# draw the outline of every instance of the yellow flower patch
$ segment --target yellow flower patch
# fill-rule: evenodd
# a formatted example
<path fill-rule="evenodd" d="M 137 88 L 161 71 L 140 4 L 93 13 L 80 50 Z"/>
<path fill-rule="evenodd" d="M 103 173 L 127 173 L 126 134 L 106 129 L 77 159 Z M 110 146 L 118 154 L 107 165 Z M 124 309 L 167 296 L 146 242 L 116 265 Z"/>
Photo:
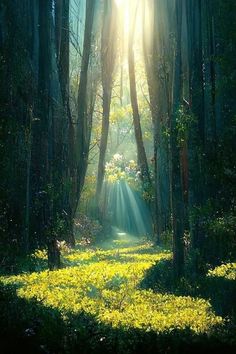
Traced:
<path fill-rule="evenodd" d="M 198 299 L 187 296 L 179 296 L 155 293 L 151 290 L 140 290 L 139 285 L 144 277 L 147 270 L 160 260 L 170 259 L 171 254 L 166 252 L 157 252 L 150 244 L 136 245 L 107 250 L 100 249 L 96 250 L 77 251 L 64 255 L 64 259 L 69 266 L 66 268 L 51 272 L 45 271 L 38 273 L 25 274 L 0 278 L 6 284 L 16 284 L 18 296 L 28 299 L 34 298 L 46 306 L 59 309 L 65 317 L 67 312 L 78 314 L 82 312 L 95 316 L 97 321 L 111 325 L 112 327 L 137 328 L 147 331 L 171 331 L 177 328 L 189 328 L 197 333 L 207 332 L 215 325 L 223 322 L 222 318 L 215 315 L 209 302 L 203 299 Z"/>
<path fill-rule="evenodd" d="M 236 263 L 225 263 L 227 264 L 223 264 L 211 270 L 210 269 L 207 275 L 209 277 L 222 277 L 229 280 L 236 280 Z"/>

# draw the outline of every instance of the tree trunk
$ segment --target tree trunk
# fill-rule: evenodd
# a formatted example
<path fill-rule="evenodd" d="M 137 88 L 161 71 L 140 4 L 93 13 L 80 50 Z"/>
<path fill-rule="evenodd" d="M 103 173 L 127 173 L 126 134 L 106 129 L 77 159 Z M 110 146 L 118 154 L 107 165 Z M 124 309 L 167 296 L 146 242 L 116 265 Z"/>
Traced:
<path fill-rule="evenodd" d="M 92 32 L 94 16 L 95 5 L 95 1 L 91 0 L 86 0 L 86 13 L 85 26 L 83 46 L 82 63 L 81 64 L 80 79 L 78 91 L 78 106 L 77 129 L 76 135 L 77 173 L 76 200 L 73 209 L 73 216 L 75 213 L 77 208 L 81 193 L 84 183 L 85 176 L 87 168 L 88 158 L 90 139 L 89 140 L 90 134 L 91 126 L 88 126 L 87 117 L 87 92 L 88 74 L 89 60 L 91 51 L 92 37 Z"/>
<path fill-rule="evenodd" d="M 98 168 L 97 180 L 96 193 L 96 201 L 99 210 L 99 202 L 104 178 L 105 170 L 105 158 L 107 146 L 109 127 L 109 120 L 111 99 L 112 87 L 112 80 L 115 63 L 116 45 L 115 41 L 116 35 L 116 23 L 114 14 L 115 12 L 115 3 L 107 0 L 105 0 L 104 3 L 103 26 L 102 30 L 101 49 L 101 56 L 102 78 L 103 99 L 102 108 L 103 106 L 102 123 L 102 127 L 100 145 Z"/>
<path fill-rule="evenodd" d="M 60 252 L 56 239 L 52 236 L 48 242 L 48 264 L 49 270 L 52 270 L 59 269 L 61 265 L 60 258 Z"/>
<path fill-rule="evenodd" d="M 181 104 L 182 87 L 181 64 L 182 66 L 181 53 L 181 48 L 182 16 L 182 0 L 176 0 L 175 4 L 176 4 L 175 10 L 176 16 L 176 37 L 175 60 L 174 70 L 173 93 L 173 109 L 171 123 L 171 143 L 172 179 L 172 201 L 173 223 L 173 259 L 174 273 L 176 278 L 180 278 L 184 273 L 184 211 L 183 188 L 181 178 L 180 151 L 180 147 L 178 139 L 177 122 L 177 118 L 178 110 Z"/>
<path fill-rule="evenodd" d="M 149 171 L 148 163 L 143 141 L 139 110 L 138 103 L 136 87 L 136 80 L 134 58 L 133 42 L 134 36 L 136 19 L 137 9 L 137 4 L 136 6 L 135 13 L 132 21 L 132 25 L 130 31 L 128 47 L 128 63 L 129 71 L 130 93 L 131 103 L 133 114 L 133 120 L 135 136 L 136 143 L 137 149 L 137 158 L 138 166 L 140 169 L 140 176 L 143 183 L 144 189 L 147 190 L 150 188 L 151 182 Z"/>
<path fill-rule="evenodd" d="M 58 74 L 60 83 L 60 87 L 63 106 L 63 111 L 64 115 L 61 128 L 62 132 L 62 140 L 58 147 L 58 152 L 61 156 L 59 163 L 58 168 L 62 173 L 62 180 L 66 181 L 75 180 L 75 149 L 74 128 L 72 120 L 69 97 L 69 45 L 70 39 L 69 16 L 69 8 L 70 0 L 56 0 L 55 5 L 55 38 L 57 58 Z M 64 211 L 61 217 L 65 225 L 64 238 L 72 248 L 75 246 L 75 241 L 73 229 L 73 216 L 72 211 L 74 196 L 74 190 L 68 191 L 68 188 L 64 187 L 65 183 L 60 183 L 59 187 L 63 196 L 62 205 L 58 206 Z"/>
<path fill-rule="evenodd" d="M 152 3 L 151 8 L 144 8 L 143 13 L 143 26 L 144 30 L 143 39 L 143 48 L 148 87 L 150 100 L 150 109 L 152 117 L 154 135 L 153 136 L 154 153 L 153 157 L 154 169 L 155 208 L 156 220 L 156 242 L 160 244 L 162 233 L 170 229 L 170 170 L 169 166 L 170 154 L 170 146 L 169 135 L 171 104 L 170 100 L 172 88 L 170 84 L 171 80 L 172 60 L 173 55 L 170 44 L 170 35 L 172 31 L 170 24 L 172 20 L 168 5 L 168 1 L 164 2 L 158 0 Z M 145 12 L 149 11 L 149 17 Z M 148 35 L 145 34 L 148 30 Z"/>

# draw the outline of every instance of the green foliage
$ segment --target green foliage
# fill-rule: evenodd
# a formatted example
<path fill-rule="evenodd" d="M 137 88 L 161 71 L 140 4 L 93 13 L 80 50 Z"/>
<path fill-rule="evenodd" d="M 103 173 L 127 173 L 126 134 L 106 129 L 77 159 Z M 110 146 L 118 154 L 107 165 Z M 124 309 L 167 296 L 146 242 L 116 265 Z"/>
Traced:
<path fill-rule="evenodd" d="M 91 200 L 94 198 L 96 191 L 96 177 L 95 175 L 87 174 L 85 178 L 85 181 L 82 193 L 81 194 L 79 207 L 81 213 L 85 213 L 87 211 L 86 208 Z"/>
<path fill-rule="evenodd" d="M 173 270 L 172 259 L 164 259 L 159 262 L 155 263 L 154 266 L 149 268 L 146 273 L 145 276 L 141 282 L 141 288 L 149 289 L 147 288 L 149 288 L 162 293 L 169 292 L 173 289 L 176 284 L 174 280 L 173 274 Z"/>
<path fill-rule="evenodd" d="M 111 161 L 106 164 L 106 173 L 105 177 L 108 182 L 110 183 L 114 183 L 119 180 L 125 180 L 130 184 L 135 186 L 138 182 L 138 170 L 137 165 L 134 160 L 126 161 L 126 160 L 123 155 L 117 154 L 116 154 L 112 157 Z"/>
<path fill-rule="evenodd" d="M 150 202 L 153 198 L 154 193 L 152 185 L 147 181 L 141 183 L 140 176 L 140 172 L 138 168 L 137 164 L 134 160 L 126 161 L 123 155 L 115 154 L 111 160 L 111 161 L 106 164 L 106 172 L 105 177 L 108 183 L 114 184 L 118 181 L 126 181 L 133 190 L 138 191 L 142 194 L 142 198 L 146 201 Z"/>
<path fill-rule="evenodd" d="M 111 112 L 110 119 L 111 124 L 115 124 L 124 121 L 126 122 L 127 118 L 127 116 L 131 116 L 132 112 L 132 109 L 130 104 L 129 104 L 125 106 L 121 106 L 119 105 L 113 108 L 115 109 Z"/>
<path fill-rule="evenodd" d="M 161 244 L 164 248 L 168 249 L 172 249 L 173 243 L 173 234 L 172 230 L 167 230 L 163 232 L 162 233 L 160 239 L 161 240 Z"/>
<path fill-rule="evenodd" d="M 228 211 L 219 210 L 217 205 L 214 200 L 209 200 L 201 207 L 194 207 L 190 213 L 190 222 L 198 233 L 200 238 L 198 247 L 195 249 L 191 249 L 191 254 L 189 254 L 190 258 L 198 258 L 198 262 L 201 263 L 200 267 L 205 270 L 209 269 L 210 265 L 216 265 L 222 262 L 229 262 L 235 260 L 236 254 L 236 238 L 235 234 L 236 220 L 235 212 L 234 208 Z"/>
<path fill-rule="evenodd" d="M 78 244 L 83 245 L 87 245 L 95 243 L 99 238 L 101 236 L 102 228 L 102 227 L 98 221 L 90 218 L 87 216 L 83 214 L 79 214 L 78 218 L 76 218 L 75 223 L 75 231 L 76 237 Z"/>
<path fill-rule="evenodd" d="M 222 261 L 227 261 L 234 260 L 236 255 L 236 237 L 235 232 L 236 222 L 236 218 L 235 214 L 231 212 L 226 214 L 226 213 L 221 216 L 216 216 L 212 218 L 207 220 L 206 225 L 206 235 L 204 248 L 205 250 L 203 257 L 207 257 L 210 263 L 216 264 Z M 208 255 L 205 254 L 208 253 Z"/>
<path fill-rule="evenodd" d="M 191 126 L 196 122 L 196 117 L 189 111 L 188 113 L 183 105 L 182 105 L 178 108 L 176 119 L 177 139 L 179 146 L 182 146 L 185 141 L 186 143 L 186 141 L 188 137 L 188 133 Z"/>
<path fill-rule="evenodd" d="M 207 222 L 207 229 L 212 238 L 215 238 L 215 243 L 219 243 L 222 245 L 223 241 L 224 242 L 232 247 L 231 252 L 228 253 L 229 258 L 235 250 L 236 244 L 235 230 L 236 224 L 236 215 L 232 212 L 231 212 L 226 214 L 226 213 L 222 216 L 216 217 Z"/>

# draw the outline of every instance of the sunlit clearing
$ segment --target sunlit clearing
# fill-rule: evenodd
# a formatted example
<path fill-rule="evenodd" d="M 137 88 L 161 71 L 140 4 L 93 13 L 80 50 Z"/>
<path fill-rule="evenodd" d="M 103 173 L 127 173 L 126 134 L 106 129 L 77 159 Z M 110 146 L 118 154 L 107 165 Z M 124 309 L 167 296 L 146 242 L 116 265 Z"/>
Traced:
<path fill-rule="evenodd" d="M 214 326 L 223 322 L 222 318 L 215 315 L 209 302 L 203 299 L 198 299 L 187 296 L 179 296 L 155 293 L 151 290 L 142 290 L 139 285 L 145 276 L 147 270 L 160 261 L 171 259 L 170 253 L 165 252 L 159 253 L 149 244 L 134 244 L 127 247 L 120 247 L 108 250 L 97 249 L 99 250 L 76 251 L 63 255 L 63 261 L 67 268 L 52 272 L 45 271 L 39 273 L 25 274 L 17 276 L 3 277 L 0 280 L 7 284 L 16 285 L 18 296 L 29 300 L 34 299 L 44 305 L 59 310 L 66 320 L 68 314 L 80 314 L 84 313 L 93 316 L 100 323 L 108 324 L 115 328 L 135 328 L 146 331 L 165 332 L 170 332 L 176 329 L 190 328 L 194 333 L 208 333 Z"/>

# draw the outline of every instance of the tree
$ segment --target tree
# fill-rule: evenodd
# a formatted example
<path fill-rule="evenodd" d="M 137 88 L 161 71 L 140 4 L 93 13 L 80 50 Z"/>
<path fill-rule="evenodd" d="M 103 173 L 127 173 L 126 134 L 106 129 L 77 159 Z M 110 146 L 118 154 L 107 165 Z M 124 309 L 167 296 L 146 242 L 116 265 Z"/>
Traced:
<path fill-rule="evenodd" d="M 99 205 L 100 196 L 105 172 L 105 157 L 107 146 L 109 126 L 110 107 L 111 101 L 112 88 L 114 67 L 115 67 L 116 43 L 116 29 L 117 25 L 115 20 L 115 16 L 116 8 L 114 1 L 104 0 L 103 19 L 103 23 L 101 41 L 101 56 L 102 90 L 102 126 L 100 143 L 99 150 L 99 157 L 97 178 L 96 193 L 96 203 Z"/>
<path fill-rule="evenodd" d="M 172 24 L 173 12 L 173 6 L 167 1 L 152 1 L 147 2 L 143 1 L 143 50 L 150 101 L 150 110 L 152 117 L 154 135 L 153 144 L 154 183 L 155 197 L 156 233 L 156 242 L 160 244 L 162 233 L 170 228 L 170 170 L 169 166 L 170 154 L 170 138 L 169 140 L 170 130 L 171 100 L 173 61 L 173 45 L 171 35 L 173 32 Z"/>
<path fill-rule="evenodd" d="M 181 46 L 182 22 L 182 0 L 176 0 L 175 3 L 176 38 L 175 55 L 174 71 L 173 84 L 173 105 L 171 119 L 171 172 L 172 170 L 171 178 L 172 192 L 171 190 L 173 219 L 173 261 L 174 271 L 177 278 L 182 277 L 184 270 L 184 221 L 185 217 L 184 212 L 183 187 L 181 177 L 180 148 L 178 138 L 178 131 L 177 120 L 178 110 L 181 104 L 182 96 L 182 56 Z"/>
<path fill-rule="evenodd" d="M 75 204 L 73 210 L 73 215 L 76 212 L 82 189 L 84 182 L 88 161 L 88 157 L 92 124 L 91 119 L 88 119 L 87 108 L 87 93 L 88 73 L 89 61 L 91 52 L 92 38 L 92 33 L 95 7 L 96 1 L 90 0 L 86 0 L 86 14 L 84 35 L 83 44 L 83 50 L 81 66 L 79 87 L 78 90 L 78 112 L 77 119 L 76 142 L 77 178 L 76 195 L 76 199 Z"/>
<path fill-rule="evenodd" d="M 136 18 L 137 13 L 138 9 L 138 2 L 135 7 L 135 11 L 132 19 L 132 23 L 129 34 L 128 51 L 128 61 L 129 73 L 130 91 L 130 95 L 131 103 L 133 114 L 133 121 L 137 151 L 137 158 L 138 166 L 140 170 L 140 176 L 144 187 L 144 191 L 150 189 L 151 181 L 149 172 L 149 168 L 147 160 L 146 152 L 144 146 L 141 127 L 140 118 L 137 95 L 136 87 L 136 83 L 135 66 L 133 44 L 135 28 Z"/>
<path fill-rule="evenodd" d="M 53 16 L 53 5 L 51 0 L 41 2 L 15 1 L 10 3 L 6 1 L 1 3 L 1 33 L 5 33 L 1 40 L 1 61 L 0 65 L 1 79 L 1 125 L 5 126 L 2 139 L 3 165 L 1 183 L 1 193 L 4 197 L 1 206 L 2 212 L 6 217 L 7 223 L 2 226 L 10 252 L 16 255 L 23 252 L 27 254 L 37 247 L 48 247 L 49 268 L 59 267 L 59 251 L 57 245 L 57 241 L 61 236 L 64 227 L 58 226 L 64 224 L 66 213 L 71 222 L 71 218 L 66 211 L 68 206 L 63 203 L 69 198 L 68 191 L 65 187 L 67 180 L 65 164 L 65 153 L 69 148 L 67 134 L 68 119 L 66 105 L 68 79 L 68 13 L 63 23 L 58 11 L 59 3 L 56 3 L 55 17 L 57 21 L 56 32 L 54 27 Z M 56 55 L 61 57 L 65 73 L 59 73 L 62 64 L 56 62 Z M 63 39 L 65 46 L 59 50 L 58 44 Z M 11 133 L 10 138 L 6 133 L 5 128 Z M 68 12 L 68 3 L 64 2 L 64 5 Z M 60 35 L 63 31 L 67 33 L 64 37 Z M 15 248 L 11 247 L 14 239 Z"/>
<path fill-rule="evenodd" d="M 55 35 L 56 49 L 58 73 L 60 84 L 61 94 L 63 106 L 63 111 L 62 113 L 63 119 L 61 123 L 61 140 L 57 146 L 57 155 L 61 156 L 57 168 L 62 171 L 62 178 L 58 186 L 63 196 L 60 207 L 64 212 L 63 217 L 65 225 L 64 237 L 72 247 L 75 243 L 73 228 L 73 217 L 72 210 L 73 212 L 74 193 L 75 187 L 68 191 L 68 181 L 75 181 L 75 133 L 70 104 L 69 89 L 70 82 L 69 77 L 69 69 L 70 55 L 69 51 L 70 39 L 70 26 L 69 12 L 70 0 L 57 0 L 55 3 Z"/>

